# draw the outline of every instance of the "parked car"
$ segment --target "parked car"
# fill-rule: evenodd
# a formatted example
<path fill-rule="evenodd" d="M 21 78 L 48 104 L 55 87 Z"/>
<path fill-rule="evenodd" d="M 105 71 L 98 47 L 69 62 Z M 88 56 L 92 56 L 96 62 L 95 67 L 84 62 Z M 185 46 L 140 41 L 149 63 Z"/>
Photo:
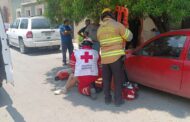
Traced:
<path fill-rule="evenodd" d="M 13 46 L 20 48 L 20 52 L 22 53 L 26 53 L 29 48 L 52 47 L 56 48 L 54 49 L 59 49 L 61 41 L 60 40 L 60 36 L 59 29 L 53 29 L 52 30 L 51 25 L 48 19 L 44 17 L 22 17 L 17 19 L 16 19 L 10 27 L 10 28 L 7 32 L 8 37 L 9 41 L 8 43 Z"/>
<path fill-rule="evenodd" d="M 137 82 L 146 86 L 147 86 L 164 91 L 174 94 L 189 98 L 190 98 L 190 30 L 177 30 L 179 31 L 166 32 L 168 33 L 161 34 L 148 41 L 143 44 L 138 48 L 133 51 L 129 50 L 127 51 L 125 65 L 126 63 L 126 68 L 129 79 L 129 80 Z"/>

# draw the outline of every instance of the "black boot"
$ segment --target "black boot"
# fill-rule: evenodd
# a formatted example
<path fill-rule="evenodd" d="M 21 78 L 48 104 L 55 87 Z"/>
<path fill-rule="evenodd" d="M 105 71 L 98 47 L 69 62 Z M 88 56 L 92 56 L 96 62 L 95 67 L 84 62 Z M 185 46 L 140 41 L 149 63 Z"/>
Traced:
<path fill-rule="evenodd" d="M 97 98 L 96 90 L 93 83 L 91 83 L 90 88 L 90 95 L 91 99 L 96 100 L 94 99 L 98 99 Z"/>
<path fill-rule="evenodd" d="M 112 100 L 112 96 L 110 95 L 109 97 L 105 97 L 105 104 L 107 105 L 111 104 Z"/>
<path fill-rule="evenodd" d="M 119 107 L 125 103 L 125 102 L 126 101 L 122 100 L 119 102 L 115 102 L 115 106 L 118 107 Z"/>

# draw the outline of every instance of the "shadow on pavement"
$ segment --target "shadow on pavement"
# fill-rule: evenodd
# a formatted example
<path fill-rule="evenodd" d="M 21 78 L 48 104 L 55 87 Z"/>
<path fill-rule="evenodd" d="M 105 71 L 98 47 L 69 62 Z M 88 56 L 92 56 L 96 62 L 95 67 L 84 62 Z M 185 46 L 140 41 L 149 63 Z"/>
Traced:
<path fill-rule="evenodd" d="M 190 114 L 190 109 L 189 99 L 187 99 L 180 97 L 155 90 L 150 88 L 144 87 L 142 87 L 139 92 L 139 96 L 136 100 L 130 101 L 125 101 L 125 104 L 120 107 L 115 107 L 113 104 L 107 105 L 104 104 L 104 97 L 103 93 L 100 93 L 97 100 L 94 101 L 89 98 L 85 96 L 81 95 L 77 92 L 77 88 L 72 89 L 72 90 L 62 99 L 71 101 L 73 105 L 77 107 L 82 105 L 88 107 L 94 111 L 104 111 L 106 110 L 111 111 L 114 113 L 124 112 L 128 113 L 135 110 L 146 109 L 152 111 L 163 111 L 168 113 L 176 117 L 180 118 L 184 118 L 189 116 Z"/>
<path fill-rule="evenodd" d="M 46 55 L 50 54 L 54 54 L 61 53 L 61 50 L 49 49 L 31 49 L 27 54 L 27 55 L 32 56 Z"/>
<path fill-rule="evenodd" d="M 33 48 L 34 49 L 30 49 L 25 55 L 34 56 L 46 55 L 50 54 L 54 54 L 61 53 L 61 50 L 53 49 L 49 48 L 45 49 Z M 19 52 L 20 53 L 19 49 L 15 47 L 11 47 L 11 49 L 12 49 Z"/>
<path fill-rule="evenodd" d="M 113 104 L 107 105 L 104 104 L 104 97 L 103 93 L 100 93 L 97 100 L 92 100 L 88 97 L 79 94 L 77 90 L 77 87 L 74 87 L 67 95 L 63 95 L 63 99 L 72 102 L 73 106 L 77 107 L 84 106 L 89 108 L 94 111 L 98 112 L 99 111 L 110 111 L 114 113 L 125 112 L 125 113 L 129 113 L 136 110 L 146 109 L 150 111 L 161 111 L 166 112 L 176 117 L 180 118 L 184 118 L 189 116 L 190 114 L 190 109 L 189 99 L 187 99 L 177 96 L 166 93 L 142 86 L 139 92 L 139 95 L 137 99 L 132 101 L 125 101 L 125 104 L 120 107 L 115 107 Z M 57 67 L 46 73 L 47 78 L 47 82 L 53 84 L 54 88 L 53 90 L 63 87 L 65 83 L 65 81 L 54 81 L 54 77 L 56 72 L 63 68 L 67 68 L 65 67 Z"/>
<path fill-rule="evenodd" d="M 7 106 L 6 107 L 7 112 L 10 114 L 10 115 L 14 121 L 15 122 L 27 122 L 23 119 L 25 118 L 17 111 L 17 109 L 12 106 L 13 102 L 8 94 L 5 90 L 4 88 L 0 88 L 0 108 L 3 107 Z"/>

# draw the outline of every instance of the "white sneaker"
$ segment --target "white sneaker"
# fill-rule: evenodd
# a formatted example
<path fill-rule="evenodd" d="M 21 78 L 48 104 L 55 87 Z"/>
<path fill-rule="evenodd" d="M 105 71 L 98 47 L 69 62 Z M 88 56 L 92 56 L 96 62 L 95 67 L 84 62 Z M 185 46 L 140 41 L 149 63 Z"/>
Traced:
<path fill-rule="evenodd" d="M 67 89 L 64 87 L 65 88 L 54 91 L 55 96 L 56 95 L 65 94 L 67 93 Z"/>
<path fill-rule="evenodd" d="M 62 93 L 65 94 L 68 92 L 67 88 L 65 86 L 62 90 Z"/>
<path fill-rule="evenodd" d="M 60 95 L 62 92 L 62 90 L 60 89 L 55 91 L 54 92 L 55 95 Z"/>

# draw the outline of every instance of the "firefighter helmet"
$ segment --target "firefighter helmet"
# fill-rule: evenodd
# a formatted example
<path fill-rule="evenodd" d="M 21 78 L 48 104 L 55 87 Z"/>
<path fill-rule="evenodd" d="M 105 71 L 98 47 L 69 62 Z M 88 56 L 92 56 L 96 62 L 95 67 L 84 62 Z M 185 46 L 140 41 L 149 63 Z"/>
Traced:
<path fill-rule="evenodd" d="M 101 20 L 102 20 L 106 17 L 108 16 L 114 19 L 115 18 L 113 12 L 112 14 L 112 10 L 110 8 L 106 8 L 102 11 L 101 16 Z"/>
<path fill-rule="evenodd" d="M 106 12 L 111 12 L 111 9 L 110 8 L 107 8 L 103 9 L 104 10 L 100 13 L 102 14 Z"/>

